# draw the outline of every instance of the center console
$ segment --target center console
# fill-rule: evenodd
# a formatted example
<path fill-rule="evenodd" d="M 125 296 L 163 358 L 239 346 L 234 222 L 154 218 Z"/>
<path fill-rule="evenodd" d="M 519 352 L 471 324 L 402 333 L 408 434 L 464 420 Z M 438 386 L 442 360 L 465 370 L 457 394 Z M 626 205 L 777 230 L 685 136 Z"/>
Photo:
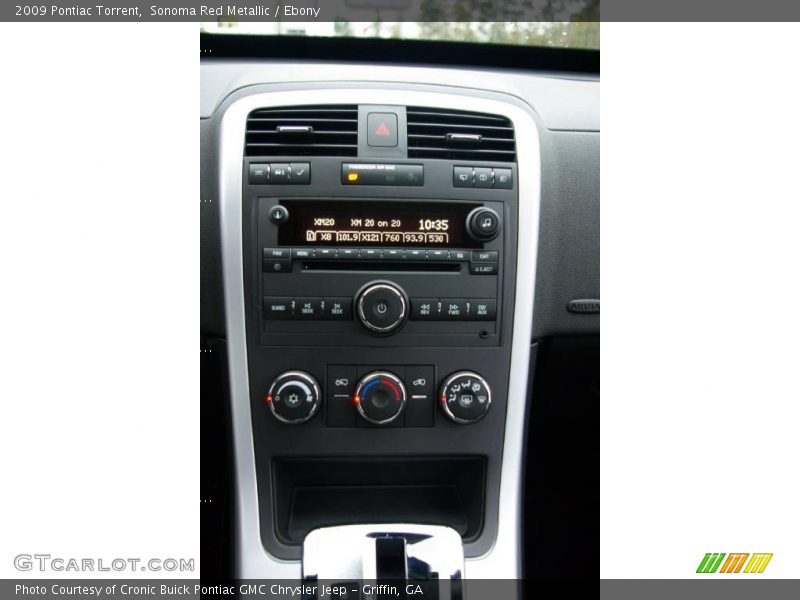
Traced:
<path fill-rule="evenodd" d="M 422 90 L 397 95 L 385 90 L 279 90 L 231 98 L 220 123 L 223 244 L 239 513 L 238 573 L 259 578 L 297 575 L 304 540 L 321 528 L 406 523 L 427 527 L 445 526 L 461 536 L 467 576 L 518 576 L 519 497 L 538 211 L 538 150 L 535 125 L 528 109 L 510 98 L 492 99 Z"/>

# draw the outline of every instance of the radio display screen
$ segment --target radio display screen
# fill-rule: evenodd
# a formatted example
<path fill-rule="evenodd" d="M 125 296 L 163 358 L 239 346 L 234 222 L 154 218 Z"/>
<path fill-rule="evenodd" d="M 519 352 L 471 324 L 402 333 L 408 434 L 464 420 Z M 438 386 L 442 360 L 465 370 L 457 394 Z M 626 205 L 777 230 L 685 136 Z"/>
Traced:
<path fill-rule="evenodd" d="M 370 246 L 393 247 L 446 247 L 469 248 L 480 247 L 480 243 L 471 239 L 466 233 L 466 219 L 469 212 L 480 205 L 472 203 L 371 201 L 317 201 L 285 200 L 280 203 L 287 208 L 289 215 L 288 221 L 279 227 L 278 243 L 282 246 Z"/>

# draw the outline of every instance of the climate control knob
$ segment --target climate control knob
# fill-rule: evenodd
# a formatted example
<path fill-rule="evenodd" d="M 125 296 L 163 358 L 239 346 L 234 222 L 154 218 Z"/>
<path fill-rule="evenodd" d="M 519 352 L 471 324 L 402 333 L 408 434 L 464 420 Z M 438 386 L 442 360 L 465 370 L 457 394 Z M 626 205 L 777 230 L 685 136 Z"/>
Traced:
<path fill-rule="evenodd" d="M 321 395 L 318 383 L 311 375 L 302 371 L 287 371 L 278 376 L 272 383 L 266 396 L 266 401 L 272 413 L 279 421 L 290 424 L 297 424 L 307 421 L 315 415 L 319 408 Z"/>
<path fill-rule="evenodd" d="M 386 371 L 375 371 L 362 378 L 356 388 L 354 398 L 357 410 L 364 419 L 374 424 L 387 424 L 398 418 L 402 413 L 405 407 L 407 398 L 404 383 L 395 375 Z"/>
<path fill-rule="evenodd" d="M 467 424 L 480 420 L 487 412 L 491 404 L 491 391 L 486 380 L 476 373 L 468 371 L 462 371 L 451 374 L 443 383 L 440 393 L 440 402 L 442 409 L 446 416 L 456 423 Z"/>
<path fill-rule="evenodd" d="M 404 291 L 392 282 L 376 281 L 366 285 L 356 296 L 356 310 L 358 318 L 362 325 L 373 333 L 386 335 L 396 332 L 405 322 L 408 316 L 408 299 Z"/>

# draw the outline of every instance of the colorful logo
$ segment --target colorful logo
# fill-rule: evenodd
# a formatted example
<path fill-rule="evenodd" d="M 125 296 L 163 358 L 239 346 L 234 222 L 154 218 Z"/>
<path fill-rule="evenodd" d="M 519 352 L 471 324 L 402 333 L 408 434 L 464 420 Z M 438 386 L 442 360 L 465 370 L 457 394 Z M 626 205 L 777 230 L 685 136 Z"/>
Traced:
<path fill-rule="evenodd" d="M 734 573 L 763 573 L 772 557 L 774 553 L 733 553 L 729 554 L 723 553 L 706 553 L 696 570 L 697 573 L 725 573 L 729 574 Z"/>

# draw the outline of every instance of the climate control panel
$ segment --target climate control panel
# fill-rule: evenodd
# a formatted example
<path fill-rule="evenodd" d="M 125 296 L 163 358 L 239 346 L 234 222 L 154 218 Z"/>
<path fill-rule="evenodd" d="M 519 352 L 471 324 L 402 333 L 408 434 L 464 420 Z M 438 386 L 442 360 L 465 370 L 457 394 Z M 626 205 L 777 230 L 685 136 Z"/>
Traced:
<path fill-rule="evenodd" d="M 441 414 L 454 423 L 467 424 L 480 420 L 489 410 L 491 403 L 491 390 L 487 381 L 477 373 L 470 371 L 458 371 L 445 377 L 438 389 L 435 374 L 436 368 L 431 365 L 401 365 L 383 367 L 346 365 L 328 365 L 324 391 L 325 427 L 432 427 L 435 423 L 435 405 L 439 404 Z M 271 384 L 265 398 L 271 413 L 278 421 L 288 424 L 298 424 L 311 420 L 323 404 L 323 390 L 315 378 L 305 371 L 293 370 L 279 374 Z"/>

